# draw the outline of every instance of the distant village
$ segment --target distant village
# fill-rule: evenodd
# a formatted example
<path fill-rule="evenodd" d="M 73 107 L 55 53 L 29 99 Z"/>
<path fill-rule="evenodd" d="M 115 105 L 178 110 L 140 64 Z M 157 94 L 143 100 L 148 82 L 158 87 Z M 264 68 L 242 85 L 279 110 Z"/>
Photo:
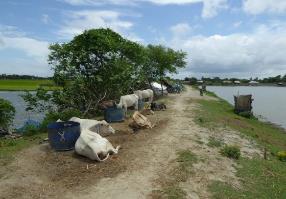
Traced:
<path fill-rule="evenodd" d="M 283 75 L 277 75 L 279 76 L 264 78 L 260 79 L 256 77 L 256 78 L 245 79 L 233 78 L 225 78 L 215 77 L 211 78 L 203 77 L 199 79 L 194 77 L 186 77 L 184 81 L 194 85 L 197 84 L 216 85 L 248 85 L 252 86 L 265 85 L 285 86 L 286 86 L 286 75 L 282 76 Z"/>

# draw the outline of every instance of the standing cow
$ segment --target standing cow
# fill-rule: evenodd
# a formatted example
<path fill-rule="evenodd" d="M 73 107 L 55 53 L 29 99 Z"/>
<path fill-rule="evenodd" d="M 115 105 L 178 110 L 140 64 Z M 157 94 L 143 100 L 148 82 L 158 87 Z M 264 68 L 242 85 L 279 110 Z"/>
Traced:
<path fill-rule="evenodd" d="M 135 107 L 135 110 L 138 110 L 138 103 L 139 97 L 135 94 L 131 94 L 129 95 L 122 96 L 121 95 L 119 104 L 117 104 L 117 108 L 121 108 L 124 109 L 125 113 L 125 117 L 127 113 L 127 108 L 133 106 Z"/>
<path fill-rule="evenodd" d="M 136 94 L 139 98 L 141 100 L 148 98 L 149 99 L 149 103 L 151 103 L 153 100 L 154 94 L 153 90 L 149 89 L 145 89 L 147 90 L 138 90 L 133 93 Z"/>

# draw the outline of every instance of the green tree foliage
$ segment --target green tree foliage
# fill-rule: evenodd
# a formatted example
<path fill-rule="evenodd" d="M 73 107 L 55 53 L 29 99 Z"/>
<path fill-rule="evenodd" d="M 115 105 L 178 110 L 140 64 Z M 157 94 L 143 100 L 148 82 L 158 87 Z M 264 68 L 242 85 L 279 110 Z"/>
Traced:
<path fill-rule="evenodd" d="M 15 115 L 15 109 L 12 104 L 8 101 L 4 99 L 0 98 L 0 130 L 2 130 L 7 131 L 12 123 Z"/>
<path fill-rule="evenodd" d="M 177 73 L 177 70 L 186 66 L 186 53 L 182 51 L 176 51 L 170 48 L 165 47 L 161 45 L 148 45 L 145 50 L 145 62 L 143 68 L 143 73 L 148 81 L 158 81 L 162 80 L 162 78 L 166 76 L 167 73 Z"/>
<path fill-rule="evenodd" d="M 172 74 L 173 73 L 177 73 L 178 68 L 184 68 L 186 65 L 186 53 L 182 51 L 176 51 L 170 48 L 165 47 L 161 45 L 148 45 L 145 49 L 145 62 L 143 65 L 142 69 L 142 73 L 147 81 L 149 82 L 149 84 L 153 81 L 160 81 L 162 86 L 162 81 L 163 79 L 166 75 L 168 73 Z M 163 92 L 163 86 L 162 88 L 162 94 Z"/>
<path fill-rule="evenodd" d="M 74 108 L 80 108 L 83 112 L 87 113 L 88 111 L 95 110 L 99 101 L 105 98 L 112 99 L 118 98 L 121 95 L 130 92 L 133 88 L 133 86 L 139 77 L 140 65 L 142 62 L 142 55 L 144 48 L 136 43 L 125 39 L 110 29 L 93 29 L 84 32 L 83 34 L 76 36 L 73 40 L 68 43 L 60 44 L 55 44 L 50 46 L 51 53 L 49 57 L 49 61 L 54 67 L 55 74 L 54 72 L 55 81 L 63 87 L 62 95 L 56 101 Z"/>
<path fill-rule="evenodd" d="M 147 81 L 161 80 L 167 73 L 173 73 L 177 72 L 177 68 L 181 68 L 185 66 L 185 53 L 161 46 L 154 46 L 150 45 L 146 47 L 126 39 L 110 29 L 92 29 L 86 31 L 67 43 L 57 43 L 50 46 L 49 64 L 53 65 L 54 73 L 54 80 L 56 84 L 62 87 L 62 90 L 56 90 L 51 94 L 39 89 L 36 95 L 27 94 L 23 97 L 29 104 L 28 109 L 41 111 L 45 109 L 57 108 L 57 111 L 62 111 L 68 108 L 80 110 L 84 115 L 93 113 L 97 110 L 97 106 L 100 101 L 104 99 L 117 99 L 121 96 L 132 92 L 143 87 Z"/>

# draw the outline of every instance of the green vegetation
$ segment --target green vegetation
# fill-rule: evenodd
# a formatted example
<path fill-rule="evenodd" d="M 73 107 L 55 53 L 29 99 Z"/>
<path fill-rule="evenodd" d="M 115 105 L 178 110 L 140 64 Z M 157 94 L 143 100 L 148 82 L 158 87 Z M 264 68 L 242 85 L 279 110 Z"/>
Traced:
<path fill-rule="evenodd" d="M 1 130 L 6 131 L 8 131 L 10 126 L 11 125 L 15 115 L 15 109 L 11 103 L 11 102 L 8 101 L 4 99 L 0 98 L 0 132 Z"/>
<path fill-rule="evenodd" d="M 210 85 L 231 85 L 235 84 L 235 81 L 239 81 L 242 84 L 249 84 L 249 82 L 253 81 L 264 84 L 276 84 L 281 83 L 284 85 L 286 85 L 286 74 L 283 75 L 285 76 L 281 75 L 260 79 L 257 77 L 253 79 L 253 78 L 246 79 L 244 78 L 228 78 L 212 77 L 214 78 L 202 77 L 201 79 L 205 84 Z M 191 85 L 195 85 L 198 83 L 198 79 L 194 77 L 187 77 L 186 76 L 185 81 L 188 81 Z"/>
<path fill-rule="evenodd" d="M 229 158 L 235 159 L 239 159 L 240 155 L 241 155 L 240 150 L 237 146 L 227 146 L 223 147 L 220 151 L 220 153 L 224 156 L 228 157 Z"/>
<path fill-rule="evenodd" d="M 52 80 L 31 80 L 15 79 L 11 80 L 7 79 L 4 79 L 0 80 L 0 90 L 5 91 L 22 91 L 27 90 L 32 91 L 38 89 L 36 88 L 42 87 L 47 90 L 53 90 L 60 89 L 60 87 L 55 86 Z"/>
<path fill-rule="evenodd" d="M 192 168 L 193 164 L 197 162 L 198 160 L 197 156 L 190 151 L 188 150 L 183 150 L 185 151 L 180 151 L 177 153 L 178 157 L 177 158 L 177 162 L 180 164 L 170 172 L 170 178 L 166 181 L 168 182 L 164 182 L 164 187 L 163 185 L 162 190 L 156 190 L 155 192 L 158 198 L 178 199 L 182 199 L 186 198 L 186 192 L 180 188 L 179 183 L 181 182 L 185 182 L 189 178 L 192 173 Z"/>
<path fill-rule="evenodd" d="M 80 110 L 83 116 L 95 116 L 98 112 L 98 104 L 104 100 L 118 100 L 120 96 L 125 95 L 139 89 L 143 89 L 149 86 L 152 81 L 161 81 L 168 74 L 176 73 L 179 68 L 185 67 L 186 53 L 163 46 L 159 45 L 149 45 L 145 46 L 122 37 L 121 35 L 109 29 L 96 29 L 86 30 L 81 34 L 74 37 L 71 41 L 64 43 L 58 43 L 50 45 L 50 54 L 48 59 L 49 63 L 53 66 L 54 74 L 53 78 L 56 84 L 63 88 L 59 91 L 57 90 L 51 93 L 46 93 L 38 89 L 35 95 L 27 93 L 23 97 L 30 106 L 32 111 L 45 111 L 50 112 L 55 111 L 60 112 L 68 108 Z"/>
<path fill-rule="evenodd" d="M 264 199 L 273 198 L 286 198 L 286 167 L 285 162 L 281 161 L 277 157 L 277 152 L 286 150 L 286 135 L 284 130 L 268 123 L 262 122 L 254 118 L 245 118 L 235 114 L 231 105 L 224 100 L 218 99 L 220 100 L 200 100 L 196 101 L 201 105 L 196 117 L 197 124 L 210 129 L 219 129 L 222 127 L 231 128 L 240 132 L 250 138 L 255 140 L 261 147 L 265 147 L 273 155 L 269 155 L 267 161 L 261 158 L 253 159 L 240 158 L 237 162 L 238 165 L 237 170 L 237 176 L 240 178 L 241 188 L 234 187 L 229 184 L 220 182 L 215 182 L 209 187 L 211 192 L 213 193 L 213 197 L 218 199 L 231 198 L 235 199 L 244 198 L 266 198 Z M 235 154 L 236 149 L 224 148 L 222 150 L 223 154 Z"/>
<path fill-rule="evenodd" d="M 275 126 L 268 123 L 262 122 L 254 118 L 250 118 L 250 119 L 242 117 L 234 113 L 232 105 L 225 101 L 220 99 L 221 100 L 199 100 L 198 103 L 202 106 L 198 112 L 196 118 L 196 122 L 200 125 L 209 128 L 229 127 L 255 139 L 261 146 L 265 147 L 270 150 L 272 154 L 277 154 L 278 151 L 282 151 L 286 149 L 286 137 L 285 130 Z"/>
<path fill-rule="evenodd" d="M 239 166 L 237 169 L 237 175 L 241 180 L 241 188 L 235 188 L 230 185 L 226 183 L 218 182 L 213 182 L 209 188 L 213 194 L 213 198 L 218 199 L 229 199 L 227 198 L 236 199 L 244 198 L 251 199 L 255 198 L 266 199 L 272 198 L 279 199 L 286 199 L 286 177 L 285 173 L 286 171 L 286 167 L 285 162 L 282 162 L 276 159 L 270 160 L 252 159 L 252 160 L 241 158 L 238 162 Z"/>
<path fill-rule="evenodd" d="M 0 166 L 2 166 L 6 165 L 12 161 L 14 157 L 15 154 L 25 148 L 32 147 L 30 146 L 36 143 L 37 143 L 47 137 L 47 134 L 45 133 L 37 133 L 37 135 L 27 136 L 23 136 L 22 138 L 14 139 L 5 139 L 1 138 L 0 141 Z"/>
<path fill-rule="evenodd" d="M 282 161 L 286 161 L 286 151 L 281 151 L 277 153 L 277 155 L 278 159 Z"/>
<path fill-rule="evenodd" d="M 81 113 L 78 110 L 74 109 L 67 109 L 61 112 L 50 112 L 46 114 L 41 124 L 41 128 L 42 130 L 46 130 L 48 124 L 54 122 L 55 122 L 59 119 L 63 121 L 67 121 L 72 117 L 81 117 Z"/>
<path fill-rule="evenodd" d="M 209 141 L 207 145 L 211 147 L 220 147 L 224 144 L 222 140 L 219 140 L 213 137 L 210 137 Z"/>

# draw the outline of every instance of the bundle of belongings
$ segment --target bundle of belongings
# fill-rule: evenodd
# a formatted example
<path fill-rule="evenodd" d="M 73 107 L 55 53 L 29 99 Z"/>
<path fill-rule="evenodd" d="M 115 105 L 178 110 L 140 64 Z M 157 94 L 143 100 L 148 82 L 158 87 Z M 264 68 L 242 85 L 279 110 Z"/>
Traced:
<path fill-rule="evenodd" d="M 152 128 L 154 127 L 147 117 L 146 117 L 139 112 L 137 111 L 135 111 L 132 117 L 132 122 L 128 125 L 134 130 L 136 130 L 144 128 Z"/>
<path fill-rule="evenodd" d="M 154 111 L 164 110 L 167 109 L 166 105 L 164 103 L 152 102 L 151 105 L 151 110 Z"/>
<path fill-rule="evenodd" d="M 103 161 L 104 161 L 108 158 L 110 154 L 117 154 L 120 147 L 121 146 L 117 146 L 115 149 L 112 145 L 107 139 L 102 137 L 100 134 L 109 133 L 114 134 L 115 130 L 105 121 L 104 120 L 100 121 L 88 119 L 82 119 L 75 117 L 73 117 L 69 120 L 71 121 L 80 123 L 81 132 L 80 136 L 76 142 L 75 146 L 75 150 L 77 154 L 85 156 L 92 160 Z"/>

